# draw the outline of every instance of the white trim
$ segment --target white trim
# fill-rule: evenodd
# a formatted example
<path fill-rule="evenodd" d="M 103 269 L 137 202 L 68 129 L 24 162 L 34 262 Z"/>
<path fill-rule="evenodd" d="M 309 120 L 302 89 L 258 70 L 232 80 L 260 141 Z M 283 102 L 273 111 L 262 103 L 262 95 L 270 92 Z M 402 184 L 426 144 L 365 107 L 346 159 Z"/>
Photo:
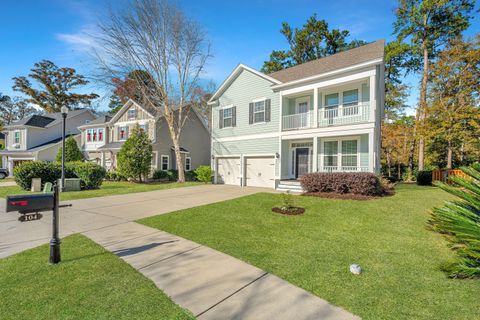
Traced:
<path fill-rule="evenodd" d="M 276 168 L 276 163 L 275 154 L 268 153 L 266 154 L 243 154 L 241 158 L 241 168 L 242 172 L 241 174 L 242 186 L 247 186 L 246 171 L 246 167 L 248 159 L 249 158 L 273 158 L 274 160 L 274 166 L 273 168 L 274 172 L 273 176 L 274 178 L 272 182 L 272 188 L 274 188 L 275 190 L 276 184 L 276 172 L 275 174 Z"/>
<path fill-rule="evenodd" d="M 264 133 L 260 134 L 244 135 L 231 137 L 217 138 L 216 138 L 212 136 L 212 141 L 219 142 L 225 142 L 238 141 L 255 139 L 274 138 L 279 137 L 279 133 L 275 132 L 276 133 Z"/>
<path fill-rule="evenodd" d="M 129 99 L 122 107 L 112 118 L 108 123 L 109 124 L 115 124 L 115 123 L 121 116 L 121 115 L 125 113 L 125 111 L 133 105 L 134 105 L 143 110 L 146 114 L 155 119 L 154 115 L 153 115 L 143 107 L 139 104 L 134 101 L 135 100 Z"/>
<path fill-rule="evenodd" d="M 243 64 L 239 64 L 231 73 L 218 89 L 216 91 L 210 99 L 207 104 L 210 105 L 216 104 L 216 101 L 219 97 L 224 91 L 233 81 L 238 75 L 241 71 L 246 70 L 262 78 L 275 84 L 281 84 L 281 82 L 267 75 L 247 66 Z"/>
<path fill-rule="evenodd" d="M 375 123 L 360 123 L 346 126 L 326 127 L 311 129 L 302 130 L 302 132 L 292 131 L 288 131 L 282 132 L 281 137 L 282 140 L 297 139 L 302 139 L 309 138 L 314 136 L 323 137 L 327 137 L 343 135 L 356 135 L 368 133 L 372 132 L 375 128 Z"/>
<path fill-rule="evenodd" d="M 252 100 L 253 106 L 253 125 L 266 123 L 266 98 L 260 98 L 262 99 L 258 99 Z M 260 112 L 255 111 L 255 104 L 258 102 L 263 102 L 263 111 Z M 263 112 L 263 121 L 256 122 L 255 120 L 255 116 L 258 112 L 258 114 L 262 113 Z"/>
<path fill-rule="evenodd" d="M 295 99 L 295 114 L 299 114 L 299 104 L 302 103 L 307 103 L 307 113 L 310 112 L 310 107 L 311 109 L 310 102 L 310 96 L 302 96 L 304 97 L 299 97 Z"/>
<path fill-rule="evenodd" d="M 153 159 L 155 160 L 153 164 L 151 165 L 154 169 L 158 169 L 158 151 L 152 151 Z"/>
<path fill-rule="evenodd" d="M 329 76 L 358 69 L 383 63 L 383 59 L 376 59 L 367 62 L 336 70 L 320 74 L 315 75 L 308 77 L 288 82 L 275 85 L 271 86 L 273 90 L 281 89 L 290 86 L 292 86 L 306 82 L 311 81 Z"/>
<path fill-rule="evenodd" d="M 320 149 L 320 168 L 324 168 L 324 142 L 328 142 L 335 141 L 337 142 L 337 167 L 343 167 L 342 160 L 342 141 L 349 141 L 353 140 L 357 141 L 357 167 L 360 167 L 361 161 L 361 155 L 360 151 L 361 147 L 361 136 L 341 136 L 339 137 L 331 137 L 321 138 Z"/>
<path fill-rule="evenodd" d="M 186 155 L 185 160 L 185 171 L 191 171 L 192 169 L 192 162 L 191 157 L 188 156 L 188 158 Z M 187 169 L 187 158 L 190 162 L 190 166 L 189 164 L 190 168 L 188 169 Z"/>
<path fill-rule="evenodd" d="M 161 154 L 160 161 L 160 170 L 165 171 L 169 170 L 170 166 L 170 156 L 165 154 Z M 163 169 L 163 158 L 166 157 L 167 159 L 167 169 Z"/>

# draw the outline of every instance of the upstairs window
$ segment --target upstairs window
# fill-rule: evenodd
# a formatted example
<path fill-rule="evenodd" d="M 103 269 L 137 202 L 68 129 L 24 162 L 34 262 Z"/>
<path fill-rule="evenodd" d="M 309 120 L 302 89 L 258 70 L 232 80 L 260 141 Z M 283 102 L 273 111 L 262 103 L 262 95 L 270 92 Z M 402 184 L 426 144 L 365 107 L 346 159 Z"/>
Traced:
<path fill-rule="evenodd" d="M 126 140 L 127 138 L 127 133 L 128 127 L 124 126 L 123 127 L 119 127 L 119 140 Z"/>
<path fill-rule="evenodd" d="M 131 120 L 135 119 L 136 117 L 136 109 L 134 108 L 130 109 L 128 111 L 128 119 Z"/>
<path fill-rule="evenodd" d="M 16 144 L 20 144 L 21 140 L 21 133 L 20 131 L 16 131 L 14 135 L 14 143 Z"/>
<path fill-rule="evenodd" d="M 140 124 L 139 127 L 139 129 L 145 132 L 147 132 L 147 125 L 145 124 Z"/>
<path fill-rule="evenodd" d="M 97 139 L 97 130 L 93 130 L 93 141 L 95 141 L 96 143 Z"/>
<path fill-rule="evenodd" d="M 103 141 L 103 129 L 99 129 L 98 132 L 98 141 Z"/>
<path fill-rule="evenodd" d="M 335 94 L 329 94 L 325 96 L 325 107 L 329 108 L 333 108 L 338 107 L 339 103 L 339 94 L 337 93 L 333 93 Z"/>
<path fill-rule="evenodd" d="M 254 103 L 254 123 L 258 123 L 265 122 L 265 100 L 261 100 L 263 101 L 258 101 Z"/>
<path fill-rule="evenodd" d="M 87 142 L 91 142 L 92 140 L 92 131 L 93 130 L 89 129 L 87 131 Z"/>
<path fill-rule="evenodd" d="M 233 112 L 232 108 L 226 108 L 224 109 L 223 110 L 223 127 L 232 127 L 232 124 Z"/>
<path fill-rule="evenodd" d="M 344 106 L 348 106 L 357 105 L 358 103 L 358 89 L 355 89 L 353 90 L 344 91 L 343 94 L 343 104 Z"/>

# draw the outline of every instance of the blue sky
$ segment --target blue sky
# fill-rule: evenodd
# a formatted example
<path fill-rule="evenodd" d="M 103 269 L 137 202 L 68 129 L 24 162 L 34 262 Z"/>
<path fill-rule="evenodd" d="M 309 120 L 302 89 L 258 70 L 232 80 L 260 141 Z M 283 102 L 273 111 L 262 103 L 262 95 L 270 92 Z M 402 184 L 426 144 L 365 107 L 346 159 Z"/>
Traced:
<path fill-rule="evenodd" d="M 292 26 L 300 26 L 315 12 L 319 19 L 325 19 L 332 28 L 349 29 L 353 38 L 369 41 L 380 39 L 391 40 L 396 0 L 386 0 L 363 1 L 357 0 L 316 1 L 298 0 L 293 1 L 279 0 L 247 0 L 243 1 L 211 0 L 186 0 L 177 2 L 187 13 L 201 23 L 206 30 L 212 47 L 213 58 L 208 63 L 204 77 L 219 85 L 238 63 L 244 63 L 259 70 L 272 50 L 286 48 L 286 43 L 279 31 L 282 21 L 287 21 Z M 17 95 L 11 90 L 13 76 L 27 75 L 34 63 L 42 59 L 48 59 L 60 66 L 74 67 L 80 72 L 85 74 L 94 68 L 87 53 L 92 41 L 88 35 L 95 33 L 97 20 L 101 18 L 109 3 L 117 5 L 122 1 L 92 0 L 19 0 L 17 1 L 3 1 L 2 6 L 2 21 L 0 31 L 1 46 L 0 55 L 0 92 L 11 95 Z M 417 98 L 416 89 L 417 82 L 415 77 L 408 77 L 407 82 L 413 86 L 409 103 L 414 105 Z M 471 35 L 480 31 L 480 18 L 473 20 L 472 25 L 466 34 Z M 92 85 L 91 90 L 101 93 L 102 90 Z M 105 100 L 99 103 L 102 108 L 107 104 Z"/>

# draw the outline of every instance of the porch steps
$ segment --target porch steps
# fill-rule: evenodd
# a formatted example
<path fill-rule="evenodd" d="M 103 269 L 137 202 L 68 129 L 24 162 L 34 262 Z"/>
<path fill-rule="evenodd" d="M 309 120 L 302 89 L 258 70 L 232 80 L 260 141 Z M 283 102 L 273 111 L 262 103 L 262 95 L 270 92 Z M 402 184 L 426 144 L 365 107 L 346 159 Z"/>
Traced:
<path fill-rule="evenodd" d="M 289 191 L 293 193 L 301 193 L 304 191 L 303 190 L 299 181 L 295 180 L 281 180 L 278 185 L 276 190 L 284 192 Z"/>

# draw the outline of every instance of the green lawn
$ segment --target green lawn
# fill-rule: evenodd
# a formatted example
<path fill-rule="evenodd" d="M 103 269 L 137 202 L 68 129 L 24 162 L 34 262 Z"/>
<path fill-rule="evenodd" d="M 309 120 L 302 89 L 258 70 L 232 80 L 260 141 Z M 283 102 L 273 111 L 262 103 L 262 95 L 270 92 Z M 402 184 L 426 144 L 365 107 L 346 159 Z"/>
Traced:
<path fill-rule="evenodd" d="M 429 209 L 442 203 L 449 195 L 437 188 L 412 185 L 398 185 L 395 196 L 367 201 L 339 200 L 296 196 L 297 205 L 307 208 L 304 216 L 284 216 L 271 212 L 271 208 L 281 203 L 280 195 L 263 193 L 223 202 L 144 219 L 140 222 L 184 237 L 224 252 L 270 272 L 366 319 L 480 319 L 479 307 L 480 281 L 448 279 L 440 269 L 442 264 L 452 260 L 454 256 L 441 236 L 425 229 Z M 359 263 L 365 272 L 359 276 L 350 275 L 348 266 L 353 263 Z"/>
<path fill-rule="evenodd" d="M 115 182 L 105 181 L 99 190 L 88 190 L 76 192 L 66 192 L 61 194 L 61 200 L 71 200 L 115 195 L 149 191 L 182 187 L 195 186 L 201 184 L 197 182 L 173 183 L 156 183 L 142 184 L 130 182 Z M 0 198 L 4 198 L 8 195 L 22 194 L 29 193 L 16 186 L 12 186 L 8 187 L 0 187 Z"/>
<path fill-rule="evenodd" d="M 0 318 L 5 319 L 195 319 L 192 315 L 175 304 L 150 281 L 122 260 L 85 237 L 80 235 L 75 235 L 62 239 L 62 262 L 58 265 L 48 265 L 49 247 L 46 245 L 23 252 L 0 261 Z"/>

